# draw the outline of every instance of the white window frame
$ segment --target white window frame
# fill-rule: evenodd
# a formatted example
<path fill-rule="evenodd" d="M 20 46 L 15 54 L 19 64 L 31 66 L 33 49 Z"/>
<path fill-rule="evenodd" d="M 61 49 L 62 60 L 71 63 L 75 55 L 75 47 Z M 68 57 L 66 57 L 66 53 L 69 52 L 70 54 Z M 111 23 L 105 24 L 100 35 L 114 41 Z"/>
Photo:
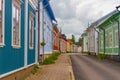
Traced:
<path fill-rule="evenodd" d="M 13 2 L 18 0 L 12 0 L 12 47 L 15 48 L 20 48 L 21 46 L 20 42 L 21 44 L 21 7 L 20 6 L 19 14 L 20 14 L 19 21 L 19 45 L 14 45 L 13 40 L 14 42 L 13 35 L 13 9 L 14 5 L 18 5 Z M 21 1 L 17 1 L 19 2 L 19 6 L 21 5 Z"/>
<path fill-rule="evenodd" d="M 34 49 L 34 29 L 35 25 L 34 24 L 35 22 L 34 17 L 35 17 L 33 13 L 31 12 L 30 11 L 29 20 L 29 49 Z M 31 30 L 30 26 L 31 28 L 31 22 L 30 24 L 31 21 L 31 17 L 33 19 L 33 23 L 32 36 L 32 47 L 31 44 L 30 40 L 31 42 L 31 35 L 30 28 Z"/>
<path fill-rule="evenodd" d="M 3 8 L 2 15 L 3 13 L 2 18 L 2 22 L 3 20 L 2 25 L 2 36 L 3 34 L 2 38 L 2 42 L 0 43 L 0 47 L 4 47 L 5 46 L 4 39 L 5 34 L 4 31 L 5 26 L 4 26 L 5 14 L 4 15 L 5 11 L 5 0 L 3 0 L 3 7 L 2 5 Z"/>

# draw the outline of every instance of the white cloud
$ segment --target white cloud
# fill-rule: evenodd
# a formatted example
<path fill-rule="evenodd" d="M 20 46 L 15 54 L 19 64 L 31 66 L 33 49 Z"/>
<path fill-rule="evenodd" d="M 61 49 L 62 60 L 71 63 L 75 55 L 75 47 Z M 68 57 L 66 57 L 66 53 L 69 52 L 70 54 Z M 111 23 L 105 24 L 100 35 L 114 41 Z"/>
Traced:
<path fill-rule="evenodd" d="M 120 0 L 51 0 L 51 5 L 53 9 L 55 16 L 58 22 L 58 26 L 62 28 L 63 33 L 64 33 L 70 38 L 73 33 L 77 38 L 78 40 L 78 36 L 79 38 L 82 32 L 83 34 L 83 32 L 86 28 L 88 24 L 89 21 L 90 23 L 97 20 L 98 19 L 103 16 L 107 14 L 113 10 L 114 10 L 116 6 L 120 5 Z"/>

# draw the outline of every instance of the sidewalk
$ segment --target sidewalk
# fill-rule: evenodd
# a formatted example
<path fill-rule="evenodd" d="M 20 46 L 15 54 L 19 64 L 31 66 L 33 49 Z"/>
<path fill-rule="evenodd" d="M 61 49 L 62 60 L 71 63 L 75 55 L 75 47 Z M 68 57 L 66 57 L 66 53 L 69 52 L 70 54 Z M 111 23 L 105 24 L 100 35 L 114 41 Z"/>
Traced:
<path fill-rule="evenodd" d="M 41 66 L 41 67 L 38 73 L 34 75 L 30 75 L 26 80 L 74 80 L 74 78 L 72 68 L 70 59 L 68 54 L 61 54 L 58 59 L 58 61 L 57 59 L 55 64 L 47 65 L 45 65 Z"/>

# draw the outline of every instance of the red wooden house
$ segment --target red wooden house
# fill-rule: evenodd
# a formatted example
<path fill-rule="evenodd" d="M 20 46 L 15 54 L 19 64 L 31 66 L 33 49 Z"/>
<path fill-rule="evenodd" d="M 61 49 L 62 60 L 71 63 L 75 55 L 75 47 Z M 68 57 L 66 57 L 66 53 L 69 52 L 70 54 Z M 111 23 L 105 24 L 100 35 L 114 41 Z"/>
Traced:
<path fill-rule="evenodd" d="M 56 24 L 53 24 L 53 51 L 55 52 L 59 52 L 59 31 Z"/>

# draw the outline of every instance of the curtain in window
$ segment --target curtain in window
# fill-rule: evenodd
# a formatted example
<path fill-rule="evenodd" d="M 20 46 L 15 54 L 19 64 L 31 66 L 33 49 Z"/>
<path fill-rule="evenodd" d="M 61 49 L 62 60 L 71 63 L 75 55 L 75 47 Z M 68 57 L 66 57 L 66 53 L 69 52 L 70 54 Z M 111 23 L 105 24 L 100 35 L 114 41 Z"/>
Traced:
<path fill-rule="evenodd" d="M 34 34 L 34 16 L 31 12 L 30 17 L 30 39 L 29 37 L 30 41 L 30 48 L 33 48 L 33 44 Z"/>
<path fill-rule="evenodd" d="M 20 39 L 19 41 L 20 37 L 20 7 L 19 6 L 21 5 L 17 6 L 19 5 L 14 3 L 16 2 L 14 0 L 13 7 L 13 45 L 15 45 L 19 46 L 20 44 Z"/>

